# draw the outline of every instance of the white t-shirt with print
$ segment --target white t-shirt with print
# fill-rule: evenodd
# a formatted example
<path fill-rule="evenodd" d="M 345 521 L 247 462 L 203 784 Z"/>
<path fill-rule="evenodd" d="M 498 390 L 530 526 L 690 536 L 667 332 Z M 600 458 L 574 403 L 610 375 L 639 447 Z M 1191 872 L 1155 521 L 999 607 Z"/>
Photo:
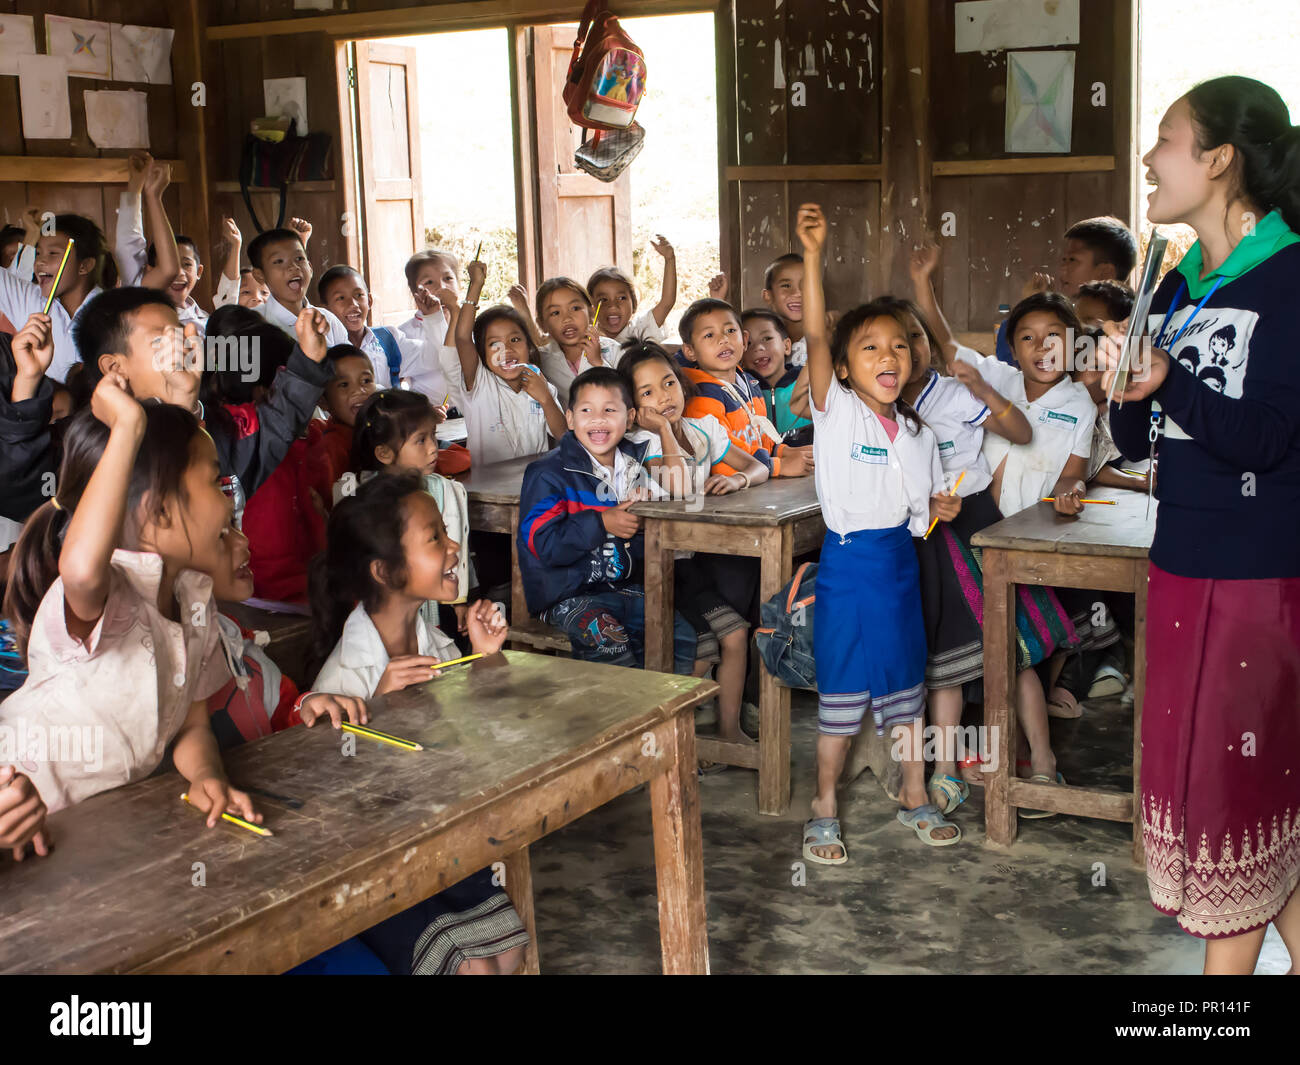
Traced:
<path fill-rule="evenodd" d="M 843 537 L 860 530 L 895 528 L 907 521 L 912 536 L 923 536 L 930 522 L 930 497 L 944 490 L 944 475 L 935 435 L 924 425 L 917 431 L 902 417 L 894 442 L 874 412 L 855 394 L 833 381 L 827 389 L 826 410 L 819 410 L 815 402 L 810 404 L 814 428 L 815 485 L 827 528 Z"/>
<path fill-rule="evenodd" d="M 995 472 L 1005 459 L 998 505 L 1002 514 L 1008 517 L 1051 495 L 1071 455 L 1090 458 L 1097 410 L 1086 387 L 1065 376 L 1031 404 L 1026 395 L 1024 374 L 1020 369 L 961 346 L 957 356 L 977 367 L 986 381 L 1024 413 L 1031 426 L 1033 437 L 1028 445 L 1015 445 L 997 434 L 985 433 L 982 451 L 991 471 Z"/>
<path fill-rule="evenodd" d="M 981 451 L 985 432 L 982 427 L 990 415 L 988 407 L 975 397 L 966 386 L 954 378 L 941 376 L 931 369 L 929 379 L 914 404 L 915 409 L 935 434 L 948 489 L 965 473 L 957 492 L 961 498 L 968 497 L 988 487 L 992 479 L 991 470 Z"/>

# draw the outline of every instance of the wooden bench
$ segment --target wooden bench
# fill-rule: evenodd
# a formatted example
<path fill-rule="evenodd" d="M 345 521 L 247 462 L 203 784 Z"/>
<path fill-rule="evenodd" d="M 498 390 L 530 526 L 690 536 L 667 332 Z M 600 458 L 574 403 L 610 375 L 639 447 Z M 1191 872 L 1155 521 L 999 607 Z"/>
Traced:
<path fill-rule="evenodd" d="M 328 728 L 294 728 L 230 751 L 225 762 L 232 784 L 260 792 L 253 799 L 275 836 L 263 839 L 230 824 L 207 830 L 199 813 L 179 800 L 185 782 L 172 772 L 104 793 L 50 817 L 56 847 L 49 857 L 14 863 L 5 853 L 0 908 L 0 972 L 281 973 L 478 871 L 494 868 L 532 937 L 525 967 L 538 971 L 528 845 L 645 782 L 650 786 L 663 968 L 668 973 L 707 973 L 708 961 L 693 708 L 717 691 L 712 681 L 650 673 L 629 684 L 625 669 L 510 651 L 371 702 L 373 726 L 424 744 L 425 751 L 409 752 L 358 737 L 351 756 L 343 744 L 352 737 Z"/>
<path fill-rule="evenodd" d="M 1141 726 L 1146 665 L 1145 644 L 1148 556 L 1154 533 L 1156 507 L 1144 494 L 1118 489 L 1090 489 L 1095 498 L 1114 499 L 1117 506 L 1088 505 L 1079 517 L 1060 517 L 1049 503 L 1039 503 L 976 534 L 971 543 L 982 550 L 984 597 L 984 659 L 985 723 L 997 751 L 997 771 L 985 775 L 986 830 L 989 841 L 1009 845 L 1017 834 L 1017 808 L 1031 808 L 1132 823 L 1134 861 L 1143 863 L 1140 796 Z M 1017 743 L 1014 585 L 1030 584 L 1131 593 L 1135 595 L 1135 624 L 1133 779 L 1131 790 L 1037 783 L 1017 779 L 1013 773 Z"/>

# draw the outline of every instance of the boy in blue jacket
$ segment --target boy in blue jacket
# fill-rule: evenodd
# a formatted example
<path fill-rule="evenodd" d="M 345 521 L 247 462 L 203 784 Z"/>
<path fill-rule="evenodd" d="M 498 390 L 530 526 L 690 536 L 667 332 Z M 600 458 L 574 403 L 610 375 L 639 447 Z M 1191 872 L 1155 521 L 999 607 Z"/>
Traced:
<path fill-rule="evenodd" d="M 615 665 L 640 666 L 644 663 L 644 542 L 640 518 L 630 512 L 630 505 L 645 497 L 648 480 L 641 466 L 646 444 L 634 444 L 623 439 L 634 422 L 635 408 L 626 380 L 615 370 L 598 366 L 579 375 L 571 385 L 565 418 L 569 429 L 556 448 L 529 465 L 522 481 L 518 538 L 519 561 L 529 612 L 569 635 L 575 658 Z M 676 673 L 691 673 L 696 655 L 696 631 L 679 612 L 674 617 L 674 659 Z"/>

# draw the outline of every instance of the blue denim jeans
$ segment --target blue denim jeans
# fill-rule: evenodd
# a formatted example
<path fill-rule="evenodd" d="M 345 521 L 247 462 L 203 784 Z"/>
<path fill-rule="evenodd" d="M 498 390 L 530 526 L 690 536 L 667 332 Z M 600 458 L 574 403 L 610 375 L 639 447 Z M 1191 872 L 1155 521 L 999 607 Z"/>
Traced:
<path fill-rule="evenodd" d="M 640 668 L 644 663 L 644 588 L 638 585 L 628 585 L 562 600 L 543 613 L 542 620 L 566 633 L 570 640 L 574 657 L 582 660 Z M 694 627 L 679 613 L 675 611 L 673 636 L 674 654 L 674 672 L 689 675 L 696 659 L 697 636 Z"/>

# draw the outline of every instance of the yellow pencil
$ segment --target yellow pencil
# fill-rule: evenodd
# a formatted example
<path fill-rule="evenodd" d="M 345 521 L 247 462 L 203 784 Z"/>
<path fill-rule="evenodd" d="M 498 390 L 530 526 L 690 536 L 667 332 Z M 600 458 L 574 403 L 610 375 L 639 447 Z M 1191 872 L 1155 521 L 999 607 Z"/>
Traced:
<path fill-rule="evenodd" d="M 1148 476 L 1148 471 L 1140 471 L 1128 469 L 1121 469 L 1120 472 L 1126 475 L 1138 477 L 1143 477 Z"/>
<path fill-rule="evenodd" d="M 75 242 L 72 238 L 69 238 L 62 261 L 58 270 L 42 313 L 48 315 L 52 306 L 61 278 Z"/>
<path fill-rule="evenodd" d="M 486 656 L 482 653 L 476 653 L 446 662 L 438 663 L 430 668 L 434 670 L 438 670 L 476 660 Z"/>
<path fill-rule="evenodd" d="M 480 261 L 479 258 L 481 251 L 483 242 L 480 240 L 474 256 L 474 261 Z"/>
<path fill-rule="evenodd" d="M 1091 499 L 1085 498 L 1078 501 L 1085 504 L 1112 505 L 1117 505 L 1117 501 L 1097 499 Z M 1056 497 L 1043 497 L 1039 501 L 1048 502 L 1056 502 Z"/>
<path fill-rule="evenodd" d="M 603 304 L 603 300 L 598 300 L 592 318 L 593 324 L 597 322 L 599 317 L 600 311 Z"/>
<path fill-rule="evenodd" d="M 425 750 L 421 744 L 385 733 L 344 722 L 340 727 L 345 731 L 350 732 L 407 750 L 416 751 Z"/>
<path fill-rule="evenodd" d="M 922 540 L 928 540 L 928 537 L 932 532 L 940 519 L 936 516 L 932 521 Z M 959 476 L 949 494 L 949 496 L 955 495 L 957 490 L 965 475 L 965 470 Z"/>
<path fill-rule="evenodd" d="M 273 837 L 273 832 L 237 816 L 223 812 L 221 816 L 222 820 L 236 825 L 264 837 Z M 183 793 L 181 799 L 190 804 L 188 793 Z"/>

